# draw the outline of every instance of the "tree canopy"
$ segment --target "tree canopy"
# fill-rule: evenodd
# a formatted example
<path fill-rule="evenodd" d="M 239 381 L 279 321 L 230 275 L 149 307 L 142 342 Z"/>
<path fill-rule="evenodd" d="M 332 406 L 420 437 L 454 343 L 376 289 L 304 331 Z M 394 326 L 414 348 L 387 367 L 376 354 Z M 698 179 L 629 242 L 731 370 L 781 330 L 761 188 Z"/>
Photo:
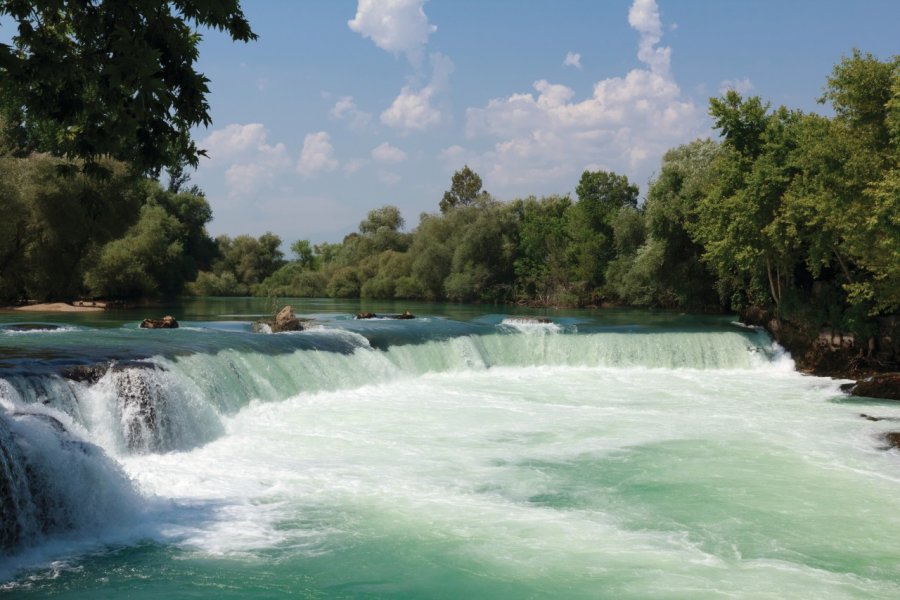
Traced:
<path fill-rule="evenodd" d="M 466 165 L 460 170 L 455 172 L 452 177 L 450 189 L 445 192 L 439 206 L 441 211 L 445 213 L 453 208 L 463 206 L 469 206 L 489 198 L 488 192 L 482 190 L 482 181 L 481 177 Z"/>
<path fill-rule="evenodd" d="M 82 159 L 83 170 L 96 169 L 100 157 L 110 157 L 128 164 L 135 172 L 157 174 L 163 168 L 185 163 L 196 166 L 202 152 L 190 138 L 191 127 L 210 124 L 207 78 L 195 68 L 200 37 L 195 28 L 211 28 L 226 32 L 234 40 L 246 41 L 257 39 L 236 0 L 0 0 L 0 17 L 13 21 L 12 45 L 0 44 L 0 112 L 4 120 L 8 142 L 23 156 L 34 150 L 72 159 Z"/>

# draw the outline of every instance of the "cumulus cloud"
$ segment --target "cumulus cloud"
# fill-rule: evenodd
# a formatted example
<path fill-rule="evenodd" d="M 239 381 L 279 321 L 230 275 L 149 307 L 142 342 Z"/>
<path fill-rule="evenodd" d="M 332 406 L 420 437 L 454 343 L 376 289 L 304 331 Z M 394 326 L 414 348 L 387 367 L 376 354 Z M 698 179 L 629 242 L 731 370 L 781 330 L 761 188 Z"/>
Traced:
<path fill-rule="evenodd" d="M 355 131 L 362 131 L 368 128 L 372 116 L 370 113 L 360 110 L 355 103 L 352 96 L 344 96 L 338 100 L 329 112 L 329 115 L 333 118 L 347 123 L 348 128 Z"/>
<path fill-rule="evenodd" d="M 239 195 L 247 193 L 272 180 L 277 175 L 290 167 L 291 161 L 284 143 L 271 144 L 268 140 L 268 130 L 259 122 L 249 124 L 231 124 L 224 128 L 211 132 L 199 145 L 207 150 L 210 167 L 225 167 L 225 179 L 231 195 Z"/>
<path fill-rule="evenodd" d="M 371 156 L 375 161 L 385 163 L 399 163 L 405 161 L 407 157 L 406 153 L 400 149 L 386 142 L 384 142 L 371 151 Z"/>
<path fill-rule="evenodd" d="M 733 90 L 741 94 L 746 94 L 755 88 L 748 77 L 745 77 L 741 79 L 725 80 L 721 82 L 719 89 L 720 95 L 724 95 L 728 90 Z"/>
<path fill-rule="evenodd" d="M 684 97 L 669 71 L 670 50 L 657 47 L 662 35 L 662 26 L 656 4 L 651 0 L 635 0 L 629 12 L 629 24 L 639 32 L 638 57 L 647 67 L 634 69 L 622 77 L 611 77 L 597 82 L 590 97 L 578 101 L 574 89 L 542 80 L 533 83 L 533 91 L 490 100 L 483 108 L 468 108 L 466 115 L 466 137 L 494 140 L 492 148 L 474 161 L 482 168 L 491 188 L 519 192 L 540 183 L 570 182 L 584 168 L 612 169 L 635 177 L 646 176 L 667 149 L 706 132 L 703 111 Z"/>
<path fill-rule="evenodd" d="M 579 53 L 568 52 L 563 62 L 563 66 L 569 66 L 574 67 L 580 70 L 582 69 L 581 58 L 581 54 Z"/>
<path fill-rule="evenodd" d="M 305 177 L 312 177 L 324 172 L 331 171 L 337 168 L 340 163 L 334 157 L 334 149 L 330 141 L 330 136 L 326 131 L 306 134 L 297 166 L 297 170 Z"/>
<path fill-rule="evenodd" d="M 376 46 L 395 55 L 404 54 L 413 66 L 419 66 L 424 56 L 424 50 L 430 35 L 438 29 L 429 22 L 424 10 L 424 0 L 359 0 L 355 17 L 347 23 L 350 29 L 366 38 L 371 39 Z"/>
<path fill-rule="evenodd" d="M 449 58 L 439 53 L 431 54 L 432 72 L 432 78 L 428 85 L 417 89 L 415 85 L 407 85 L 402 88 L 400 93 L 389 107 L 380 116 L 381 122 L 388 126 L 399 130 L 405 134 L 425 131 L 439 125 L 444 119 L 441 111 L 433 106 L 433 98 L 445 89 L 454 66 Z"/>
<path fill-rule="evenodd" d="M 654 73 L 667 73 L 670 65 L 671 51 L 669 47 L 657 47 L 662 37 L 662 25 L 657 5 L 655 0 L 634 0 L 629 12 L 628 19 L 630 25 L 641 34 L 639 43 L 638 58 L 649 66 Z"/>

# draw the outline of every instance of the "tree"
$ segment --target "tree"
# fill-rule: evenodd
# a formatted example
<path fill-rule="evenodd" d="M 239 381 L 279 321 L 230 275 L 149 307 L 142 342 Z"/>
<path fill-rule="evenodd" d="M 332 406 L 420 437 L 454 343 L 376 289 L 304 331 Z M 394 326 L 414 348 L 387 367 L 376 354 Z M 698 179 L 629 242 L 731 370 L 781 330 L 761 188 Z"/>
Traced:
<path fill-rule="evenodd" d="M 146 297 L 161 293 L 169 295 L 180 292 L 184 281 L 181 270 L 184 253 L 184 248 L 180 240 L 183 233 L 183 226 L 161 206 L 147 203 L 141 210 L 140 220 L 121 238 L 104 245 L 96 265 L 85 274 L 85 282 L 95 295 L 109 297 Z"/>
<path fill-rule="evenodd" d="M 89 171 L 98 167 L 97 158 L 107 156 L 126 162 L 137 172 L 158 174 L 161 168 L 184 162 L 196 166 L 202 152 L 189 137 L 192 127 L 210 124 L 207 77 L 195 70 L 200 36 L 193 28 L 207 27 L 227 32 L 233 40 L 246 41 L 257 39 L 240 7 L 239 0 L 143 0 L 135 3 L 119 0 L 0 0 L 0 18 L 15 23 L 12 46 L 0 44 L 0 108 L 15 146 L 23 155 L 37 150 L 72 159 L 84 159 L 83 169 Z"/>
<path fill-rule="evenodd" d="M 621 293 L 622 288 L 633 293 L 638 287 L 637 282 L 643 280 L 642 292 L 650 304 L 698 309 L 707 309 L 718 305 L 714 276 L 701 260 L 704 248 L 691 237 L 690 228 L 696 220 L 696 214 L 699 203 L 709 192 L 715 179 L 714 166 L 720 151 L 719 144 L 708 139 L 695 141 L 668 151 L 664 156 L 659 176 L 650 184 L 644 209 L 648 239 L 643 248 L 639 248 L 630 267 L 633 273 L 623 274 L 626 280 L 619 285 L 618 296 L 630 302 L 634 300 Z M 617 248 L 621 244 L 618 230 L 615 234 Z M 607 274 L 608 281 L 614 278 Z"/>
<path fill-rule="evenodd" d="M 856 136 L 864 136 L 868 145 L 878 152 L 889 147 L 890 139 L 890 132 L 887 126 L 891 109 L 892 87 L 900 78 L 898 71 L 900 60 L 881 62 L 869 53 L 863 54 L 857 49 L 853 49 L 851 57 L 844 59 L 834 67 L 832 74 L 828 79 L 828 84 L 820 102 L 830 101 L 839 120 L 848 124 L 854 131 Z"/>
<path fill-rule="evenodd" d="M 450 190 L 445 192 L 440 203 L 440 209 L 443 214 L 454 208 L 461 206 L 468 206 L 487 201 L 490 197 L 487 192 L 482 190 L 482 178 L 465 164 L 463 169 L 455 172 L 452 177 Z"/>
<path fill-rule="evenodd" d="M 314 250 L 309 240 L 299 240 L 291 245 L 291 250 L 297 257 L 296 261 L 301 267 L 303 269 L 315 270 L 316 266 L 316 257 L 314 253 Z"/>
<path fill-rule="evenodd" d="M 554 304 L 568 293 L 569 269 L 567 251 L 571 243 L 571 238 L 567 225 L 567 215 L 572 206 L 569 196 L 551 196 L 538 199 L 532 196 L 524 200 L 515 201 L 520 215 L 517 254 L 514 264 L 517 287 L 524 300 L 535 300 L 544 305 Z"/>
<path fill-rule="evenodd" d="M 215 238 L 219 256 L 212 264 L 212 273 L 220 278 L 230 275 L 227 282 L 229 285 L 232 277 L 238 285 L 230 287 L 235 295 L 243 295 L 253 293 L 255 288 L 274 273 L 284 264 L 283 255 L 279 248 L 282 240 L 276 235 L 268 232 L 257 238 L 247 235 L 240 235 L 234 238 L 224 235 Z M 201 274 L 204 281 L 211 282 L 207 289 L 213 289 L 218 286 L 226 287 L 225 280 L 218 281 Z"/>
<path fill-rule="evenodd" d="M 386 228 L 392 231 L 398 231 L 404 227 L 404 221 L 399 210 L 396 206 L 390 205 L 386 205 L 379 208 L 369 211 L 365 220 L 360 223 L 359 228 L 360 233 L 365 234 L 372 234 L 377 233 L 379 229 Z"/>
<path fill-rule="evenodd" d="M 803 123 L 808 118 L 801 113 L 781 107 L 771 113 L 765 112 L 767 108 L 756 96 L 744 100 L 731 90 L 723 101 L 712 100 L 710 112 L 723 135 L 722 150 L 717 159 L 715 182 L 698 206 L 696 222 L 691 225 L 692 237 L 704 247 L 703 259 L 717 272 L 720 294 L 736 309 L 748 304 L 771 304 L 780 312 L 784 296 L 793 294 L 795 267 L 799 260 L 796 233 L 785 229 L 780 218 L 784 195 L 798 172 L 794 160 Z"/>
<path fill-rule="evenodd" d="M 638 187 L 630 183 L 627 177 L 604 171 L 584 171 L 576 189 L 578 201 L 568 213 L 572 240 L 570 252 L 575 268 L 574 273 L 576 279 L 589 289 L 594 288 L 602 283 L 607 265 L 614 256 L 612 221 L 621 208 L 628 206 L 636 209 L 639 191 Z"/>
<path fill-rule="evenodd" d="M 761 149 L 762 137 L 767 125 L 768 119 L 767 115 L 770 105 L 762 102 L 760 98 L 756 96 L 744 100 L 739 93 L 730 89 L 722 98 L 711 98 L 709 114 L 713 117 L 715 128 L 719 130 L 725 145 L 737 151 L 739 155 L 751 160 L 757 156 Z"/>

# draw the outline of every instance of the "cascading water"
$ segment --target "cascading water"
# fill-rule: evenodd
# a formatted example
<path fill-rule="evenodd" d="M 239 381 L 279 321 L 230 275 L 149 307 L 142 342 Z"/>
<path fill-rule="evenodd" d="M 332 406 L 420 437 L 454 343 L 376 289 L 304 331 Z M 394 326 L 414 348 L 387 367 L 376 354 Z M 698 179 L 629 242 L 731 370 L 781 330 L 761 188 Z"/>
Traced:
<path fill-rule="evenodd" d="M 407 323 L 334 320 L 323 329 L 272 335 L 199 327 L 186 331 L 140 332 L 130 328 L 91 332 L 95 350 L 84 352 L 79 332 L 17 334 L 17 349 L 27 358 L 4 361 L 0 336 L 0 581 L 26 598 L 71 589 L 150 598 L 206 583 L 225 597 L 269 597 L 302 592 L 318 597 L 702 597 L 740 596 L 893 597 L 900 587 L 892 539 L 900 534 L 897 456 L 880 450 L 880 436 L 900 414 L 889 407 L 865 407 L 882 421 L 859 419 L 860 406 L 837 403 L 837 382 L 800 376 L 764 333 L 728 327 L 593 326 L 587 323 L 421 319 Z M 45 572 L 35 566 L 59 556 L 67 558 Z"/>
<path fill-rule="evenodd" d="M 121 468 L 98 447 L 71 431 L 78 427 L 63 414 L 41 404 L 35 405 L 22 402 L 13 388 L 0 380 L 0 496 L 3 502 L 0 511 L 0 547 L 5 554 L 36 543 L 43 538 L 75 530 L 83 532 L 98 531 L 113 523 L 124 524 L 133 519 L 142 502 Z"/>

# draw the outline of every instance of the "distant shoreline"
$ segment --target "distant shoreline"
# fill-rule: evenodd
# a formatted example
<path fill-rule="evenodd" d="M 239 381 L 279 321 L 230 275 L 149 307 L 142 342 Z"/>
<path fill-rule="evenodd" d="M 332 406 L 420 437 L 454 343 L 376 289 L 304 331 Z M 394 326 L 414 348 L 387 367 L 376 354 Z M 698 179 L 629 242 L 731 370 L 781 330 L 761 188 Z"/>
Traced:
<path fill-rule="evenodd" d="M 3 307 L 0 310 L 7 311 L 35 312 L 56 313 L 91 312 L 101 312 L 105 310 L 106 304 L 102 302 L 90 305 L 75 305 L 67 303 L 58 302 L 56 303 L 41 303 L 18 306 Z"/>

